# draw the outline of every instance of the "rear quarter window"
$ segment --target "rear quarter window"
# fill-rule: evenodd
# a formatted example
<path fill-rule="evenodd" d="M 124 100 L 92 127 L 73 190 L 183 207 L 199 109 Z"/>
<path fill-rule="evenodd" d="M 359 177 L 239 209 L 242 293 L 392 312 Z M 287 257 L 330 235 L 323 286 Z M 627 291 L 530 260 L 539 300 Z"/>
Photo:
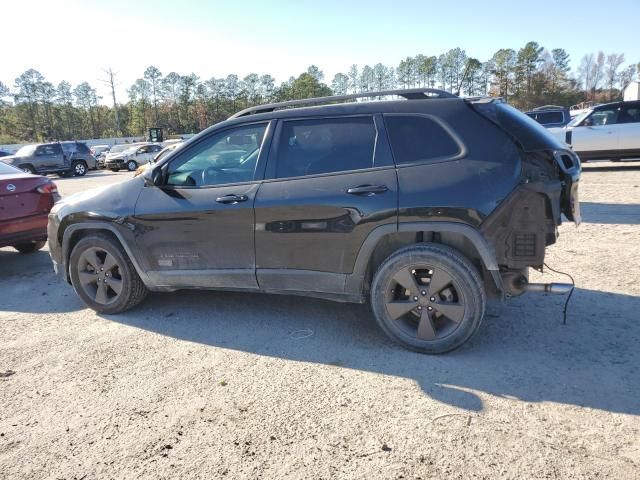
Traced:
<path fill-rule="evenodd" d="M 420 115 L 385 115 L 384 119 L 396 164 L 400 165 L 442 160 L 458 156 L 462 150 L 461 146 L 452 136 L 443 125 L 433 118 Z"/>

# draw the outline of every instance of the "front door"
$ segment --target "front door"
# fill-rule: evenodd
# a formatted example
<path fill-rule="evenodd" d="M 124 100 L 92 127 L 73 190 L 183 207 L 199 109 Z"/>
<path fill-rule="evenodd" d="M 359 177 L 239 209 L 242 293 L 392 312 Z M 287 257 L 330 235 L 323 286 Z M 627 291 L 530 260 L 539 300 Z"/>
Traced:
<path fill-rule="evenodd" d="M 136 205 L 134 221 L 138 245 L 144 257 L 145 267 L 154 283 L 161 286 L 180 287 L 256 288 L 253 203 L 259 186 L 255 177 L 256 167 L 260 159 L 269 123 L 263 122 L 229 128 L 215 132 L 186 148 L 168 162 L 157 167 L 163 172 L 161 185 L 144 187 Z"/>
<path fill-rule="evenodd" d="M 627 104 L 623 105 L 618 126 L 619 134 L 619 148 L 625 155 L 640 155 L 640 102 L 630 102 Z"/>
<path fill-rule="evenodd" d="M 279 123 L 267 166 L 266 179 L 260 187 L 255 201 L 256 223 L 256 267 L 260 288 L 267 290 L 340 293 L 344 291 L 346 275 L 352 273 L 359 250 L 369 233 L 380 225 L 392 225 L 394 229 L 397 221 L 397 184 L 395 168 L 387 145 L 372 116 L 355 116 L 351 117 L 287 120 Z"/>
<path fill-rule="evenodd" d="M 579 152 L 614 151 L 619 148 L 619 139 L 618 124 L 619 108 L 611 108 L 596 110 L 578 126 L 574 127 L 572 134 L 572 145 L 575 151 Z"/>

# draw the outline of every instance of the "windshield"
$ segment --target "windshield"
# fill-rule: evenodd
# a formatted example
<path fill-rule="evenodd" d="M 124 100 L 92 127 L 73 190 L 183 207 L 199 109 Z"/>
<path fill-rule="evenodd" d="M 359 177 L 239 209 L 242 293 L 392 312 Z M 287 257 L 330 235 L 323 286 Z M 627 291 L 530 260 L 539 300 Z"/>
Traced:
<path fill-rule="evenodd" d="M 35 152 L 37 145 L 28 145 L 20 148 L 15 154 L 17 156 L 27 156 L 31 155 Z"/>
<path fill-rule="evenodd" d="M 568 127 L 572 127 L 577 125 L 581 123 L 586 117 L 592 113 L 592 109 L 582 113 L 572 119 L 567 125 Z"/>

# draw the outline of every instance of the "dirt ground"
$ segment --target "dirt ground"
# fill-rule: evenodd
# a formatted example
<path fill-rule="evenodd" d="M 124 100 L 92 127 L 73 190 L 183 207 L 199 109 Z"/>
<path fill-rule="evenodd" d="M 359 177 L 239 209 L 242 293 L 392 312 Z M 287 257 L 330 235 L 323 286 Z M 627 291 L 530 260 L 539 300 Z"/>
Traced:
<path fill-rule="evenodd" d="M 584 222 L 579 229 L 564 223 L 559 242 L 548 250 L 549 266 L 572 274 L 577 282 L 566 325 L 562 325 L 563 298 L 531 294 L 503 303 L 490 304 L 480 333 L 462 349 L 443 356 L 425 356 L 406 351 L 388 341 L 378 329 L 365 306 L 272 295 L 205 292 L 183 292 L 150 295 L 142 306 L 119 316 L 99 316 L 84 307 L 70 287 L 54 278 L 46 250 L 26 257 L 0 248 L 0 479 L 182 478 L 285 479 L 345 478 L 374 479 L 510 478 L 632 479 L 640 477 L 640 164 L 587 163 L 581 187 Z M 120 180 L 131 174 L 97 174 L 58 181 L 63 193 Z M 565 281 L 560 275 L 545 274 L 544 280 Z"/>

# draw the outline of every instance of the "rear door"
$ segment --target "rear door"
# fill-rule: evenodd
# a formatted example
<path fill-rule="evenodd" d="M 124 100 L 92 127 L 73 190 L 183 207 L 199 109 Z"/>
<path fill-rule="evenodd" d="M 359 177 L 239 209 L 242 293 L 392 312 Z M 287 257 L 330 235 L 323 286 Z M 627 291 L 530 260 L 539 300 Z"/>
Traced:
<path fill-rule="evenodd" d="M 620 150 L 624 150 L 632 152 L 638 152 L 640 156 L 640 103 L 635 102 L 623 105 L 620 117 L 620 121 L 618 126 L 619 132 L 619 146 Z"/>
<path fill-rule="evenodd" d="M 305 291 L 343 293 L 346 276 L 353 272 L 356 257 L 366 237 L 376 228 L 382 225 L 397 225 L 397 207 L 398 195 L 396 174 L 380 118 L 372 115 L 346 117 L 286 119 L 279 122 L 268 162 L 265 180 L 258 190 L 255 203 L 256 227 L 256 261 L 258 281 L 261 289 L 284 291 Z"/>

